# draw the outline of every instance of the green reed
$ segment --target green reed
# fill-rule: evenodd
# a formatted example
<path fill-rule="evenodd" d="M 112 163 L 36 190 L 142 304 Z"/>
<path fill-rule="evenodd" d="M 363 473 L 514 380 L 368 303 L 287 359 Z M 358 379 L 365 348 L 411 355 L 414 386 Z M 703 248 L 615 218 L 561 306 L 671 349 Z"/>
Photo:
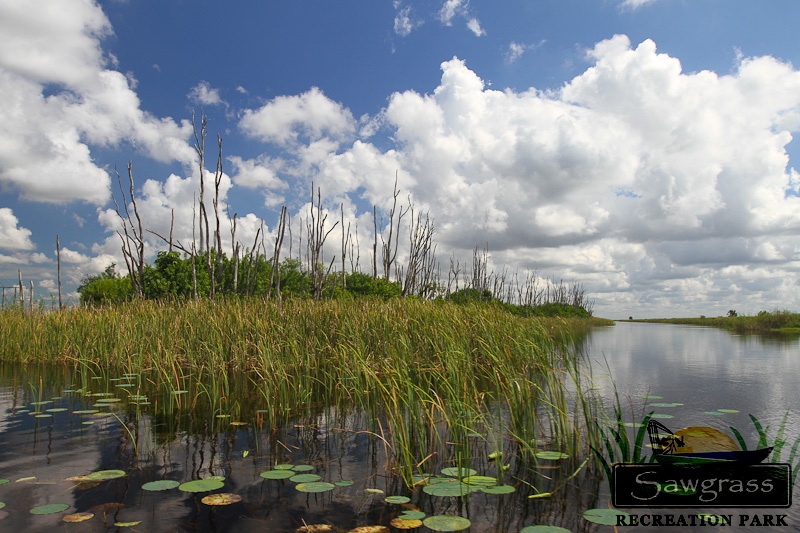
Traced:
<path fill-rule="evenodd" d="M 413 471 L 469 462 L 500 447 L 530 457 L 544 446 L 571 454 L 588 453 L 588 445 L 598 442 L 593 423 L 596 409 L 582 373 L 579 352 L 571 344 L 584 322 L 519 318 L 494 305 L 464 305 L 414 300 L 376 300 L 332 301 L 286 300 L 281 307 L 269 300 L 232 298 L 181 302 L 134 301 L 107 307 L 70 309 L 49 313 L 4 313 L 2 317 L 5 326 L 0 337 L 0 359 L 28 363 L 63 363 L 85 369 L 137 373 L 162 387 L 161 407 L 167 411 L 206 405 L 216 414 L 242 411 L 238 390 L 248 388 L 261 405 L 258 418 L 272 425 L 316 417 L 322 408 L 334 407 L 337 412 L 358 411 L 367 414 L 369 432 L 383 440 L 391 462 L 409 485 Z M 246 384 L 233 386 L 243 374 Z"/>

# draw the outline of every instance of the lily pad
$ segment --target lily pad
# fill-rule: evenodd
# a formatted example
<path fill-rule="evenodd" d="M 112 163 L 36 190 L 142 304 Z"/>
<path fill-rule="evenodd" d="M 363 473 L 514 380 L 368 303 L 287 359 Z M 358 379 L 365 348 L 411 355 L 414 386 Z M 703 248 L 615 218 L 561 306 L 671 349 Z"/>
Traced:
<path fill-rule="evenodd" d="M 62 521 L 70 523 L 77 523 L 86 521 L 94 517 L 94 513 L 88 512 L 81 512 L 62 516 Z"/>
<path fill-rule="evenodd" d="M 334 485 L 342 487 L 354 485 L 354 481 L 350 480 L 340 480 L 335 482 L 334 481 Z"/>
<path fill-rule="evenodd" d="M 130 522 L 116 522 L 115 521 L 114 526 L 119 527 L 130 527 L 141 524 L 142 521 L 132 521 Z"/>
<path fill-rule="evenodd" d="M 321 478 L 321 476 L 314 474 L 295 474 L 289 478 L 291 482 L 301 483 L 305 483 L 319 481 Z"/>
<path fill-rule="evenodd" d="M 629 514 L 623 511 L 619 511 L 614 509 L 600 508 L 593 509 L 589 509 L 583 513 L 583 518 L 594 523 L 608 525 L 616 525 L 618 520 L 618 516 L 623 516 L 627 518 Z"/>
<path fill-rule="evenodd" d="M 681 403 L 650 403 L 649 406 L 652 407 L 673 407 L 682 406 L 685 404 Z"/>
<path fill-rule="evenodd" d="M 294 465 L 290 464 L 279 464 L 272 467 L 276 470 L 290 470 L 294 468 Z"/>
<path fill-rule="evenodd" d="M 653 395 L 646 395 L 641 397 L 644 399 L 663 399 L 663 396 Z"/>
<path fill-rule="evenodd" d="M 418 519 L 407 519 L 396 517 L 390 521 L 390 525 L 395 528 L 404 530 L 407 529 L 413 529 L 421 527 L 424 523 Z"/>
<path fill-rule="evenodd" d="M 56 503 L 54 504 L 50 504 L 37 506 L 31 509 L 29 513 L 36 515 L 44 515 L 53 514 L 57 513 L 62 512 L 70 508 L 70 504 L 64 504 Z"/>
<path fill-rule="evenodd" d="M 430 485 L 426 485 L 423 489 L 424 492 L 433 496 L 446 497 L 455 497 L 462 496 L 477 489 L 476 488 L 460 481 L 451 481 L 447 482 L 435 483 Z"/>
<path fill-rule="evenodd" d="M 727 413 L 724 412 L 718 411 L 707 411 L 703 413 L 709 415 L 721 416 Z"/>
<path fill-rule="evenodd" d="M 99 412 L 99 411 L 94 409 L 90 409 L 88 410 L 80 410 L 72 412 L 75 414 L 94 414 Z"/>
<path fill-rule="evenodd" d="M 183 491 L 188 492 L 206 492 L 218 489 L 224 487 L 224 482 L 216 480 L 206 479 L 202 479 L 182 483 L 178 488 Z"/>
<path fill-rule="evenodd" d="M 408 503 L 411 501 L 409 497 L 403 496 L 389 496 L 384 499 L 388 503 L 397 504 L 401 504 Z"/>
<path fill-rule="evenodd" d="M 731 409 L 718 409 L 719 412 L 728 413 L 737 413 L 741 412 L 739 410 Z"/>
<path fill-rule="evenodd" d="M 201 502 L 207 505 L 218 506 L 228 505 L 239 502 L 243 499 L 238 494 L 226 493 L 218 493 L 211 495 L 207 496 L 201 499 Z"/>
<path fill-rule="evenodd" d="M 540 451 L 535 454 L 536 457 L 540 459 L 551 460 L 560 460 L 569 457 L 568 455 L 560 452 L 552 451 Z"/>
<path fill-rule="evenodd" d="M 53 408 L 45 410 L 50 413 L 61 412 L 67 411 L 69 409 L 65 408 Z"/>
<path fill-rule="evenodd" d="M 177 481 L 171 480 L 159 480 L 146 483 L 141 486 L 142 490 L 153 491 L 160 491 L 172 489 L 177 487 L 181 484 Z"/>
<path fill-rule="evenodd" d="M 437 531 L 458 531 L 469 528 L 471 524 L 470 520 L 465 518 L 453 515 L 435 515 L 424 519 L 423 524 L 430 529 Z"/>
<path fill-rule="evenodd" d="M 0 485 L 6 484 L 11 482 L 10 481 L 9 479 L 8 479 L 0 479 Z"/>
<path fill-rule="evenodd" d="M 497 484 L 497 479 L 493 477 L 485 476 L 473 475 L 465 477 L 460 481 L 469 485 L 489 486 L 493 486 Z"/>
<path fill-rule="evenodd" d="M 441 473 L 447 476 L 460 477 L 472 476 L 478 473 L 476 470 L 470 468 L 458 467 L 449 467 L 441 470 Z"/>
<path fill-rule="evenodd" d="M 260 473 L 261 478 L 270 479 L 276 480 L 279 479 L 286 479 L 291 477 L 295 475 L 293 471 L 289 470 L 269 470 Z"/>
<path fill-rule="evenodd" d="M 302 465 L 296 465 L 291 468 L 296 472 L 305 472 L 314 470 L 314 467 L 310 465 L 304 465 L 300 464 Z"/>
<path fill-rule="evenodd" d="M 86 476 L 88 478 L 96 481 L 113 479 L 125 476 L 127 474 L 121 470 L 104 470 L 102 471 L 98 471 L 91 473 Z"/>
<path fill-rule="evenodd" d="M 498 486 L 482 487 L 481 490 L 482 492 L 490 494 L 509 494 L 515 492 L 515 487 L 508 485 L 496 485 Z"/>
<path fill-rule="evenodd" d="M 403 512 L 397 517 L 409 520 L 421 520 L 427 516 L 424 512 L 413 510 L 407 510 Z"/>
<path fill-rule="evenodd" d="M 312 482 L 300 483 L 295 487 L 298 491 L 303 492 L 313 493 L 320 492 L 324 492 L 335 489 L 335 485 L 331 483 L 325 482 Z"/>
<path fill-rule="evenodd" d="M 523 528 L 519 533 L 571 533 L 570 530 L 562 527 L 546 525 L 536 525 L 532 526 L 528 526 Z"/>

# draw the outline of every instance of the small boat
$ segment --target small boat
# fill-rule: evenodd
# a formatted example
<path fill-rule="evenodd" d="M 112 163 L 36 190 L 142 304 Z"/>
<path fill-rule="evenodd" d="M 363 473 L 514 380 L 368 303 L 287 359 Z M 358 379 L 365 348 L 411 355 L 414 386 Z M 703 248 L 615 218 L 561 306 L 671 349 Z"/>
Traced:
<path fill-rule="evenodd" d="M 678 465 L 734 463 L 740 465 L 751 465 L 760 463 L 769 456 L 774 447 L 768 447 L 755 450 L 736 450 L 693 452 L 681 452 L 680 449 L 685 447 L 684 436 L 673 432 L 658 422 L 651 419 L 648 423 L 647 429 L 656 461 L 661 464 Z"/>

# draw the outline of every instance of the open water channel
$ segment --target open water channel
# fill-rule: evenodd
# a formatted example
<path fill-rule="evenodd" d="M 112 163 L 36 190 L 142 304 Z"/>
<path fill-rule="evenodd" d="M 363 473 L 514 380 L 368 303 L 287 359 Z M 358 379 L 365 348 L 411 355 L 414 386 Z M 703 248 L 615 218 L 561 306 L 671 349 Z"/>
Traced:
<path fill-rule="evenodd" d="M 518 464 L 505 474 L 505 483 L 517 489 L 509 495 L 478 491 L 462 497 L 438 496 L 407 488 L 396 474 L 386 468 L 386 444 L 363 429 L 370 426 L 358 413 L 343 413 L 322 405 L 313 415 L 276 428 L 258 418 L 257 409 L 241 420 L 235 410 L 216 414 L 189 402 L 189 397 L 152 390 L 141 376 L 90 375 L 67 368 L 28 368 L 0 363 L 0 530 L 17 532 L 62 531 L 220 532 L 293 531 L 307 524 L 327 525 L 315 531 L 347 531 L 359 527 L 388 526 L 395 517 L 449 515 L 470 519 L 469 532 L 517 532 L 534 525 L 564 529 L 529 529 L 530 533 L 614 531 L 614 527 L 584 520 L 584 510 L 611 507 L 609 482 L 585 468 L 549 498 L 529 498 L 545 488 L 547 478 L 574 471 L 578 462 L 544 462 L 536 480 Z M 797 337 L 741 336 L 716 329 L 653 324 L 619 323 L 591 331 L 583 346 L 597 391 L 609 407 L 618 395 L 626 420 L 637 422 L 648 412 L 668 427 L 708 426 L 730 434 L 733 426 L 754 447 L 760 435 L 749 415 L 754 415 L 774 440 L 783 424 L 784 461 L 798 437 L 800 397 L 800 343 Z M 739 524 L 742 515 L 783 514 L 789 527 L 765 530 L 792 531 L 800 529 L 800 504 L 786 509 L 624 509 L 633 514 L 691 515 L 713 513 L 733 515 L 734 525 L 672 529 L 684 531 L 765 531 Z M 495 463 L 475 457 L 477 475 L 495 476 Z M 231 505 L 209 505 L 203 498 L 221 493 L 234 495 Z M 204 479 L 212 484 L 195 488 L 182 483 Z M 665 528 L 629 527 L 628 531 L 661 531 Z M 295 480 L 272 472 L 288 468 Z M 86 521 L 65 523 L 68 514 Z M 416 531 L 432 531 L 424 525 Z"/>

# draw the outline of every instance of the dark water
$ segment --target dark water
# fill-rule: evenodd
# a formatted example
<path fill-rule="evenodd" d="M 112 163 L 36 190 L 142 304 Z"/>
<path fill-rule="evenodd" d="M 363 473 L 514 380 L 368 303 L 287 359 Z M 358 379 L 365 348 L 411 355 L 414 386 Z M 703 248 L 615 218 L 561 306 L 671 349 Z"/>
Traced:
<path fill-rule="evenodd" d="M 738 429 L 751 449 L 756 447 L 760 436 L 750 416 L 755 416 L 771 438 L 775 438 L 781 425 L 785 424 L 784 439 L 787 443 L 780 457 L 781 463 L 787 460 L 800 431 L 800 341 L 797 336 L 736 335 L 720 329 L 689 326 L 636 323 L 618 323 L 613 327 L 596 329 L 589 339 L 588 350 L 593 362 L 595 382 L 605 398 L 613 397 L 612 377 L 623 406 L 632 421 L 641 420 L 646 412 L 655 411 L 655 417 L 672 430 L 692 426 L 705 426 L 718 429 L 733 437 L 731 427 Z M 782 513 L 788 515 L 789 528 L 775 528 L 775 530 L 800 531 L 800 502 L 787 509 L 680 509 L 680 513 L 715 512 L 733 515 L 736 525 L 743 515 Z M 725 527 L 724 531 L 758 531 L 749 527 Z M 627 509 L 632 513 L 665 513 L 668 509 L 645 511 Z M 652 406 L 651 403 L 680 403 L 684 405 L 670 407 Z M 664 528 L 634 528 L 643 531 L 658 531 Z M 719 408 L 739 413 L 720 412 Z M 644 399 L 648 395 L 662 398 Z M 800 460 L 800 452 L 793 462 Z"/>
<path fill-rule="evenodd" d="M 258 417 L 257 399 L 231 389 L 240 410 L 216 411 L 213 405 L 193 400 L 201 396 L 194 389 L 182 396 L 156 390 L 143 376 L 90 376 L 78 370 L 63 368 L 27 368 L 0 364 L 0 481 L 0 503 L 0 531 L 26 532 L 65 531 L 219 532 L 294 531 L 305 524 L 329 524 L 344 532 L 359 526 L 387 525 L 405 508 L 385 501 L 387 495 L 409 496 L 410 504 L 428 515 L 447 514 L 470 518 L 473 532 L 515 532 L 534 524 L 560 526 L 571 532 L 613 531 L 613 527 L 595 525 L 580 517 L 585 509 L 610 507 L 608 483 L 602 478 L 583 474 L 561 485 L 558 476 L 576 470 L 578 461 L 532 470 L 516 463 L 504 477 L 517 491 L 508 495 L 474 493 L 464 498 L 437 497 L 406 488 L 397 472 L 387 467 L 387 446 L 367 430 L 375 425 L 364 414 L 322 405 L 278 424 Z M 739 429 L 748 443 L 755 444 L 759 436 L 748 414 L 756 416 L 774 436 L 788 410 L 785 435 L 790 447 L 798 435 L 800 348 L 797 338 L 737 336 L 715 329 L 620 323 L 616 327 L 596 329 L 586 344 L 596 386 L 609 406 L 614 396 L 612 378 L 626 414 L 634 422 L 653 409 L 670 429 L 701 424 L 729 432 L 730 425 Z M 143 490 L 143 484 L 158 480 L 186 481 L 222 475 L 224 486 L 214 491 L 236 494 L 242 501 L 218 508 L 201 502 L 206 493 L 188 493 L 175 488 L 159 492 Z M 324 482 L 353 482 L 326 492 L 302 493 L 291 480 L 266 480 L 259 475 L 280 463 L 305 465 Z M 702 512 L 726 514 L 785 513 L 791 530 L 800 528 L 800 515 L 796 505 L 790 509 L 737 509 L 627 510 L 632 513 L 691 514 Z M 495 476 L 495 465 L 486 460 L 486 448 L 476 444 L 471 465 L 482 475 Z M 124 471 L 125 476 L 99 482 L 71 481 L 67 478 L 113 469 Z M 68 504 L 68 510 L 50 515 L 31 515 L 30 510 L 44 504 Z M 64 515 L 91 511 L 95 516 L 84 523 L 63 523 Z M 754 531 L 748 527 L 702 528 L 698 531 Z M 557 489 L 550 499 L 529 499 L 528 495 Z M 647 407 L 651 402 L 684 404 L 667 408 Z M 646 401 L 646 394 L 663 397 Z M 140 522 L 130 527 L 114 524 Z M 628 531 L 649 531 L 640 526 Z M 740 411 L 725 414 L 717 409 Z"/>

